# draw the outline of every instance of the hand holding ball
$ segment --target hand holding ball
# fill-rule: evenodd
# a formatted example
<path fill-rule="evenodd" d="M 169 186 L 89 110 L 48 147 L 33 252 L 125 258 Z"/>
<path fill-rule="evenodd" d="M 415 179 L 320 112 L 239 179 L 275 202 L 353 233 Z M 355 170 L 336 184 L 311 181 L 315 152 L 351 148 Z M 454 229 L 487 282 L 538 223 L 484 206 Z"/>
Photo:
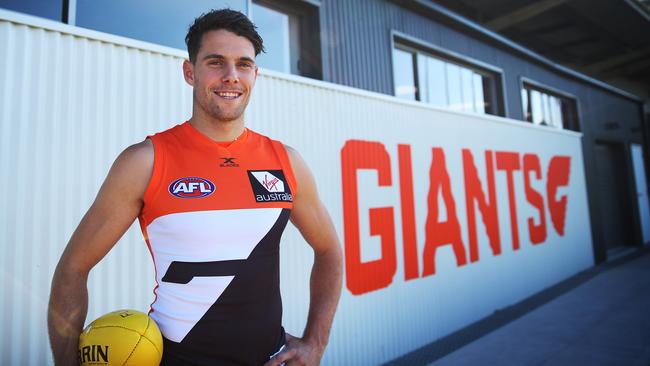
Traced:
<path fill-rule="evenodd" d="M 79 364 L 83 366 L 97 365 L 116 366 L 158 366 L 162 357 L 163 343 L 161 334 L 157 325 L 147 314 L 133 310 L 120 310 L 103 315 L 96 319 L 85 328 L 79 338 Z"/>

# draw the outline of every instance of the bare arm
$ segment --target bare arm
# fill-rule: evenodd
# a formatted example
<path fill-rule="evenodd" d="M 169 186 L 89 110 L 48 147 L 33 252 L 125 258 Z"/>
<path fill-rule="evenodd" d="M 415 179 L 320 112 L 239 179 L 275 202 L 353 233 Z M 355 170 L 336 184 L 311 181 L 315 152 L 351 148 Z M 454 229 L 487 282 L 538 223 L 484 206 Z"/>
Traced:
<path fill-rule="evenodd" d="M 340 243 L 329 214 L 318 196 L 314 179 L 305 163 L 295 150 L 287 148 L 298 187 L 298 191 L 294 199 L 291 220 L 314 251 L 314 263 L 312 269 L 310 281 L 310 304 L 307 324 L 301 339 L 288 335 L 287 348 L 266 365 L 278 365 L 285 361 L 289 365 L 298 364 L 315 365 L 319 363 L 329 339 L 329 334 L 333 319 L 340 296 L 342 279 L 342 256 Z"/>
<path fill-rule="evenodd" d="M 53 277 L 48 312 L 48 331 L 56 365 L 77 365 L 77 356 L 78 340 L 87 313 L 88 301 L 87 280 L 90 270 L 107 254 L 133 222 L 138 215 L 142 206 L 142 198 L 151 175 L 153 164 L 153 144 L 147 140 L 128 148 L 118 157 L 109 172 L 94 202 L 77 227 L 61 257 Z"/>

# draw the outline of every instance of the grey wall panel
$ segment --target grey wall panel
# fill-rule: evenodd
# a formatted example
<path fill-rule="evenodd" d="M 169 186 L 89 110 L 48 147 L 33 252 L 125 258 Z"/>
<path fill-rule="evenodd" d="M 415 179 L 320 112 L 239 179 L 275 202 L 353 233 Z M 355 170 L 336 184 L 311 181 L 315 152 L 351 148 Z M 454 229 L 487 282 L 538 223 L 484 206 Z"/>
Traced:
<path fill-rule="evenodd" d="M 383 3 L 372 0 L 348 1 L 335 0 L 323 2 L 321 9 L 324 20 L 321 31 L 331 37 L 331 41 L 326 43 L 323 47 L 328 47 L 329 59 L 323 62 L 335 62 L 327 67 L 331 72 L 331 77 L 328 81 L 372 91 L 377 91 L 387 93 L 392 89 L 392 70 L 390 66 L 390 30 L 386 25 L 385 19 L 394 15 Z"/>
<path fill-rule="evenodd" d="M 332 0 L 323 2 L 321 9 L 324 21 L 322 25 L 323 32 L 336 41 L 325 44 L 331 57 L 324 62 L 334 63 L 327 66 L 331 73 L 331 78 L 326 81 L 392 95 L 392 73 L 390 51 L 390 31 L 395 30 L 442 48 L 494 65 L 505 70 L 507 103 L 511 113 L 510 118 L 522 119 L 519 85 L 519 80 L 522 76 L 541 81 L 553 87 L 578 96 L 588 106 L 593 101 L 585 100 L 590 89 L 609 100 L 605 104 L 615 109 L 623 105 L 628 105 L 637 108 L 635 103 L 624 97 L 605 91 L 590 84 L 573 79 L 556 71 L 514 54 L 495 44 L 491 44 L 475 36 L 460 32 L 448 26 L 386 0 L 362 0 L 354 1 Z"/>

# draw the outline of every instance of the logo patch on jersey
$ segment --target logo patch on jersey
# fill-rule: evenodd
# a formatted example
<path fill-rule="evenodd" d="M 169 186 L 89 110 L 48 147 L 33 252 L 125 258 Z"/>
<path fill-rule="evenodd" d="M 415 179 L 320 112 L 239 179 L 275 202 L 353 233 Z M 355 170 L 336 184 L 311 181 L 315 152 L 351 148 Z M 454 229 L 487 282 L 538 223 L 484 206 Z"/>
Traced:
<path fill-rule="evenodd" d="M 237 158 L 229 157 L 225 157 L 223 158 L 219 158 L 223 160 L 223 161 L 220 165 L 220 167 L 239 167 L 239 164 L 235 162 L 235 159 Z"/>
<path fill-rule="evenodd" d="M 263 170 L 255 171 L 249 170 L 248 174 L 256 202 L 292 202 L 293 200 L 292 194 L 288 185 L 286 179 L 282 170 Z"/>
<path fill-rule="evenodd" d="M 213 183 L 206 179 L 198 177 L 186 177 L 178 179 L 171 183 L 168 190 L 173 195 L 180 198 L 200 198 L 205 197 L 213 193 L 215 189 L 215 185 Z"/>

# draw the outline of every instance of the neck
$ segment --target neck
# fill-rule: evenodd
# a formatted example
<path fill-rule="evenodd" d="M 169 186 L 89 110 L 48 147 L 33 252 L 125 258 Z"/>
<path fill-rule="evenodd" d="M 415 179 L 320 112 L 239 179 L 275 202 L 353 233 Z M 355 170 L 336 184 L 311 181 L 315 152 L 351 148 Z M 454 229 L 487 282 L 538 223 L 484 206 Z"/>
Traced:
<path fill-rule="evenodd" d="M 236 140 L 244 131 L 245 127 L 244 124 L 243 116 L 235 120 L 226 121 L 213 119 L 201 118 L 200 119 L 195 113 L 189 121 L 190 125 L 203 134 L 213 140 L 219 142 L 228 142 Z"/>

